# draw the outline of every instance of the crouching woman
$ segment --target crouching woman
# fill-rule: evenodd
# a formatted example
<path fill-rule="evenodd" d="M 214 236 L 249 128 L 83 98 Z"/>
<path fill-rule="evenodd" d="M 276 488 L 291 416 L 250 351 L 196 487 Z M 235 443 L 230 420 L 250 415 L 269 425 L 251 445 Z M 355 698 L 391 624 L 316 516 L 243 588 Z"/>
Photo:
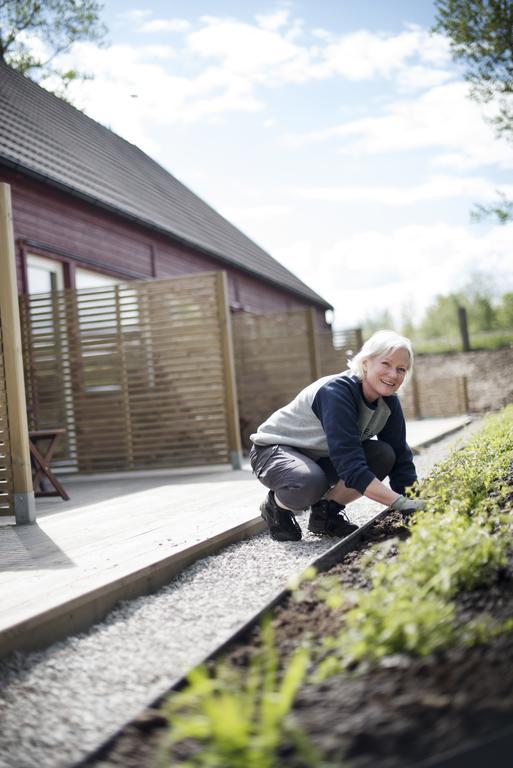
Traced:
<path fill-rule="evenodd" d="M 349 369 L 341 373 L 321 378 L 305 388 L 289 403 L 272 414 L 251 436 L 250 462 L 254 472 L 261 483 L 271 490 L 259 509 L 272 538 L 281 541 L 301 540 L 302 533 L 295 514 L 310 507 L 308 530 L 315 534 L 343 537 L 357 529 L 343 511 L 348 503 L 362 496 L 407 514 L 424 506 L 422 500 L 405 498 L 404 492 L 417 478 L 412 453 L 406 441 L 405 421 L 397 393 L 412 375 L 413 359 L 411 341 L 393 331 L 383 330 L 374 334 L 348 363 Z M 381 481 L 388 476 L 390 488 Z"/>

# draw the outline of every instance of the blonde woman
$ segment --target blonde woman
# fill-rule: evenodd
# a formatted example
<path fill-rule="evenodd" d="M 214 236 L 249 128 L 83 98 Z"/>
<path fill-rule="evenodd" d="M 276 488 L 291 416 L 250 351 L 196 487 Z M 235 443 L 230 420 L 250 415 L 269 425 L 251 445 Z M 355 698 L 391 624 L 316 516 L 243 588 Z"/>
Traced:
<path fill-rule="evenodd" d="M 349 363 L 349 369 L 341 373 L 319 379 L 302 390 L 294 400 L 272 414 L 251 437 L 250 463 L 257 477 L 270 491 L 259 509 L 272 538 L 281 541 L 301 539 L 302 532 L 294 514 L 311 506 L 308 528 L 312 533 L 343 537 L 357 529 L 344 512 L 345 505 L 362 496 L 405 513 L 424 507 L 422 500 L 405 498 L 404 492 L 417 478 L 411 451 L 406 441 L 405 421 L 397 393 L 412 375 L 413 353 L 410 340 L 388 329 L 375 333 Z M 381 482 L 388 475 L 390 487 Z"/>

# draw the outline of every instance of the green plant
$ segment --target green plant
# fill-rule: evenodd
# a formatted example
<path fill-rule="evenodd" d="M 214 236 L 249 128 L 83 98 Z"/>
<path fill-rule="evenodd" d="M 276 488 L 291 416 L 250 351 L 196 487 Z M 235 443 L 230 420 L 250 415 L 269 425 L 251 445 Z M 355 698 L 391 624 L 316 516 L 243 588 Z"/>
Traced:
<path fill-rule="evenodd" d="M 371 589 L 352 592 L 351 599 L 355 604 L 346 612 L 344 630 L 325 644 L 327 653 L 315 675 L 322 678 L 363 659 L 373 661 L 386 655 L 400 653 L 424 655 L 462 640 L 466 645 L 481 642 L 501 631 L 509 631 L 511 622 L 499 625 L 477 621 L 464 627 L 457 626 L 453 599 L 459 592 L 484 586 L 494 580 L 499 569 L 506 564 L 511 551 L 512 523 L 510 513 L 513 494 L 508 478 L 513 452 L 513 405 L 489 419 L 481 432 L 462 449 L 452 454 L 418 489 L 428 504 L 427 511 L 416 514 L 410 525 L 410 536 L 405 542 L 394 542 L 395 556 L 384 560 L 381 550 L 375 548 L 366 563 L 370 570 Z M 328 589 L 324 598 L 328 605 L 341 606 L 340 588 L 334 588 L 333 600 Z"/>
<path fill-rule="evenodd" d="M 225 663 L 218 664 L 212 675 L 203 666 L 190 672 L 187 688 L 169 698 L 164 708 L 171 728 L 163 746 L 162 765 L 169 765 L 167 756 L 174 745 L 191 740 L 196 744 L 190 755 L 181 762 L 172 762 L 184 768 L 273 768 L 279 764 L 277 752 L 284 739 L 293 742 L 302 756 L 305 765 L 319 765 L 316 752 L 303 734 L 295 725 L 289 714 L 297 691 L 304 679 L 309 660 L 308 651 L 304 647 L 297 648 L 282 675 L 279 671 L 271 621 L 266 619 L 261 628 L 262 648 L 252 659 L 245 677 Z"/>

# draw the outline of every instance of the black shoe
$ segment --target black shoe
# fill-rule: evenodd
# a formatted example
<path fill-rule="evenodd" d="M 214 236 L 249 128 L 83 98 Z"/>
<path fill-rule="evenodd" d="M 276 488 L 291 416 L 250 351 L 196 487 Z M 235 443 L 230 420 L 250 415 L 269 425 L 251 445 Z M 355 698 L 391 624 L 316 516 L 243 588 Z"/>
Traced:
<path fill-rule="evenodd" d="M 308 526 L 308 530 L 313 533 L 344 538 L 359 528 L 358 526 L 350 522 L 345 514 L 343 506 L 332 500 L 322 499 L 312 506 Z"/>
<path fill-rule="evenodd" d="M 290 511 L 280 507 L 275 503 L 274 493 L 270 491 L 265 501 L 261 504 L 260 509 L 261 515 L 268 526 L 271 538 L 278 541 L 299 541 L 302 537 L 301 529 L 295 518 L 294 514 Z"/>

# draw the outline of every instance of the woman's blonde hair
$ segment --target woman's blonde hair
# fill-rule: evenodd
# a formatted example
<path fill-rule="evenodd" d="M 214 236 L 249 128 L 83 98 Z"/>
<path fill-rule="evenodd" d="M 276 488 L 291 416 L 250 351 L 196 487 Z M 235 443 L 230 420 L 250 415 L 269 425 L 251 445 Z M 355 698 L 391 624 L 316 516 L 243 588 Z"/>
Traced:
<path fill-rule="evenodd" d="M 347 361 L 350 371 L 362 381 L 364 378 L 363 360 L 382 355 L 390 354 L 399 349 L 403 349 L 407 351 L 409 358 L 406 375 L 403 383 L 398 390 L 398 393 L 407 382 L 412 375 L 414 358 L 411 342 L 407 337 L 402 336 L 391 330 L 380 330 L 373 334 L 363 345 L 360 351 L 353 357 Z"/>

